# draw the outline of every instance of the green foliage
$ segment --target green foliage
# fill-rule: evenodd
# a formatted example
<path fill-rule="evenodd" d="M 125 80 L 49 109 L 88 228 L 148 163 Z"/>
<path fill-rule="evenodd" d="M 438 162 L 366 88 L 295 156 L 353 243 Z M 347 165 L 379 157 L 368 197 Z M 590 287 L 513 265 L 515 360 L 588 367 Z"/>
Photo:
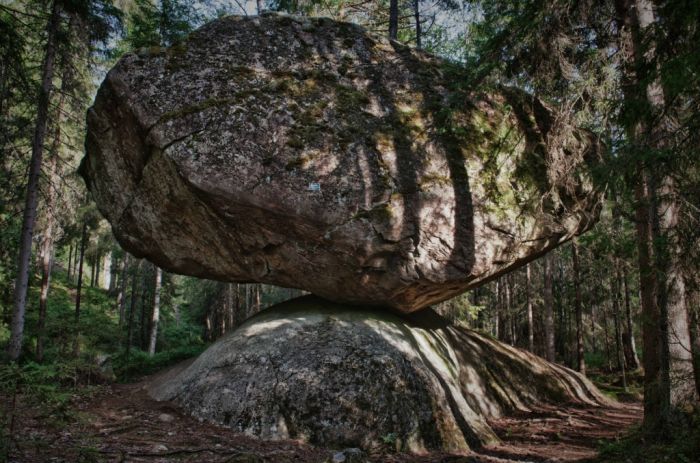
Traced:
<path fill-rule="evenodd" d="M 673 428 L 668 430 L 663 436 L 646 436 L 640 428 L 619 440 L 600 444 L 600 456 L 592 461 L 592 463 L 664 463 L 668 462 L 687 463 L 697 462 L 700 455 L 700 413 L 683 417 Z"/>
<path fill-rule="evenodd" d="M 159 46 L 171 46 L 185 37 L 194 27 L 202 22 L 202 17 L 193 2 L 178 0 L 161 0 L 155 3 L 149 0 L 135 0 L 135 9 L 129 16 L 127 31 L 124 40 L 127 50 L 131 50 L 144 47 Z"/>
<path fill-rule="evenodd" d="M 203 343 L 189 345 L 184 345 L 164 351 L 158 352 L 152 356 L 145 352 L 139 349 L 132 349 L 127 357 L 125 350 L 113 357 L 114 369 L 118 379 L 122 381 L 130 381 L 140 376 L 151 374 L 182 361 L 199 355 L 207 346 Z"/>
<path fill-rule="evenodd" d="M 80 332 L 80 350 L 84 358 L 93 358 L 97 355 L 117 350 L 120 346 L 121 338 L 113 299 L 103 290 L 84 285 L 83 289 L 81 315 L 78 326 L 75 325 L 75 289 L 67 282 L 65 272 L 55 271 L 47 305 L 45 360 L 49 362 L 60 362 L 72 355 L 73 341 L 76 333 Z M 27 315 L 25 344 L 34 345 L 37 331 L 39 287 L 38 280 L 31 288 L 28 298 L 29 304 Z"/>

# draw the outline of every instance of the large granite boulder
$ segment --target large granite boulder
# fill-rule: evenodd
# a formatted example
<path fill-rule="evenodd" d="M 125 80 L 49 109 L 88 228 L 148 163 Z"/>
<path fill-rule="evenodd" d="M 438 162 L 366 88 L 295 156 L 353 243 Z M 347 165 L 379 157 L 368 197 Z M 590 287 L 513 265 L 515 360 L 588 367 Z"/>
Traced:
<path fill-rule="evenodd" d="M 301 288 L 335 301 L 389 306 L 407 313 L 451 297 L 529 261 L 584 230 L 596 220 L 601 197 L 590 181 L 588 168 L 599 156 L 599 145 L 590 133 L 565 125 L 543 102 L 511 88 L 480 94 L 463 89 L 464 70 L 417 50 L 369 34 L 357 26 L 325 19 L 266 15 L 259 17 L 228 17 L 209 23 L 172 48 L 147 48 L 125 55 L 107 75 L 88 114 L 87 154 L 81 170 L 102 214 L 111 222 L 116 237 L 125 249 L 172 272 L 229 281 L 258 282 Z"/>
<path fill-rule="evenodd" d="M 213 345 L 184 370 L 151 384 L 150 394 L 160 400 L 174 400 L 196 417 L 267 439 L 299 439 L 325 447 L 358 447 L 372 449 L 389 445 L 404 451 L 461 450 L 499 441 L 488 423 L 490 419 L 548 404 L 578 403 L 588 405 L 602 405 L 610 403 L 585 377 L 575 372 L 457 325 L 451 325 L 430 309 L 403 316 L 324 301 L 314 296 L 305 296 L 276 306 L 257 315 Z"/>

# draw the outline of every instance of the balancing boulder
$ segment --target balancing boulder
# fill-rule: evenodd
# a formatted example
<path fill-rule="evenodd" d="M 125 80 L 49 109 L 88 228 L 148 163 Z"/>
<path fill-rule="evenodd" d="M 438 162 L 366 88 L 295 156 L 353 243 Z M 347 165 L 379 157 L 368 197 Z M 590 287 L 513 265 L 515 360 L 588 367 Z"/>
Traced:
<path fill-rule="evenodd" d="M 505 88 L 486 93 L 466 90 L 464 69 L 417 50 L 371 35 L 358 26 L 321 18 L 264 15 L 260 17 L 229 17 L 211 22 L 170 48 L 146 48 L 124 56 L 108 74 L 88 115 L 87 154 L 80 169 L 102 213 L 111 223 L 116 237 L 126 250 L 172 272 L 227 281 L 260 282 L 299 288 L 339 302 L 391 307 L 409 313 L 446 299 L 522 265 L 590 227 L 597 217 L 602 197 L 590 181 L 590 168 L 599 159 L 600 147 L 591 133 L 572 127 L 539 100 L 523 92 Z"/>

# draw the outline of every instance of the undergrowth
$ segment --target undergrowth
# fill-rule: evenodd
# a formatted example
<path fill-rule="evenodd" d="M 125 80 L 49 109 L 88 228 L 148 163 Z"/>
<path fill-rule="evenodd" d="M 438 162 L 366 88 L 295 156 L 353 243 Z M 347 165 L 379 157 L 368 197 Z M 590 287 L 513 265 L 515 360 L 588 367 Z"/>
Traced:
<path fill-rule="evenodd" d="M 599 456 L 590 463 L 700 463 L 700 412 L 695 411 L 695 414 L 687 416 L 664 436 L 646 436 L 642 430 L 637 428 L 618 441 L 601 444 Z"/>

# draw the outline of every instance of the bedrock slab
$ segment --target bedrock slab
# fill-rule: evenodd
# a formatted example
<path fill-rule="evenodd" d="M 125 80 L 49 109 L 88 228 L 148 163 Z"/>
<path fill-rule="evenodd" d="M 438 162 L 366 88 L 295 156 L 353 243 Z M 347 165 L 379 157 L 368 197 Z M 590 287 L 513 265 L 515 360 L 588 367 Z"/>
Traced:
<path fill-rule="evenodd" d="M 457 325 L 452 325 L 430 309 L 401 317 L 386 311 L 370 310 L 326 301 L 314 296 L 305 296 L 275 306 L 257 315 L 213 345 L 184 370 L 151 386 L 150 394 L 158 399 L 175 401 L 195 416 L 264 439 L 297 439 L 330 448 L 358 447 L 369 449 L 394 441 L 401 450 L 418 452 L 432 449 L 461 450 L 498 441 L 487 420 L 545 404 L 568 404 L 609 405 L 608 400 L 584 377 L 575 372 Z"/>

